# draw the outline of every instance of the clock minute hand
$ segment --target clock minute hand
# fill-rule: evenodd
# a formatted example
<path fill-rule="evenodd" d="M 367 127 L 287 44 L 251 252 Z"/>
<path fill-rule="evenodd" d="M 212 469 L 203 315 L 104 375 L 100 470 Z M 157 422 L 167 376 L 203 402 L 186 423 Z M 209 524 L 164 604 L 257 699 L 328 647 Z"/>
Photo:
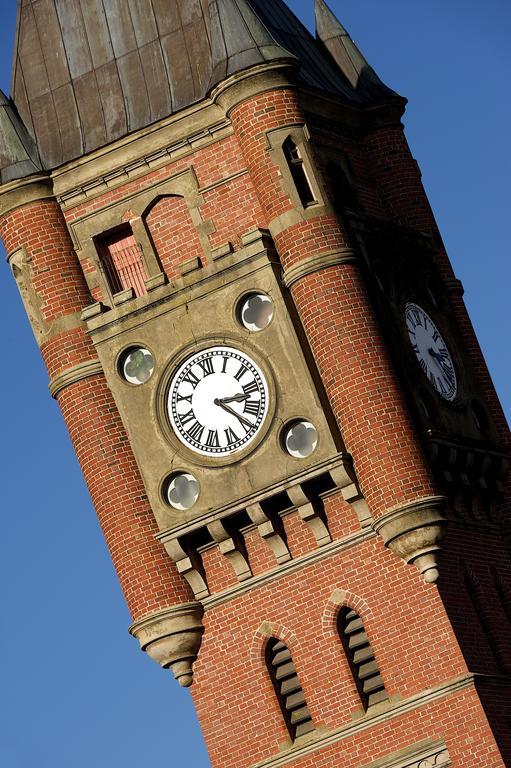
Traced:
<path fill-rule="evenodd" d="M 242 423 L 253 429 L 254 424 L 247 419 L 245 417 L 238 413 L 228 405 L 226 405 L 223 401 L 219 399 L 215 399 L 214 403 L 230 414 L 234 416 Z"/>

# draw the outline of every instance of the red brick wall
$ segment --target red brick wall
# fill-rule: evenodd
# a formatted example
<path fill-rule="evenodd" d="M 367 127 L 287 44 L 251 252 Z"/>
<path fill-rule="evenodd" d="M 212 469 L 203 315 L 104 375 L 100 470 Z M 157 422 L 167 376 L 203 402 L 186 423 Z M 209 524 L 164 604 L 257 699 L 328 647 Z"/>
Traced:
<path fill-rule="evenodd" d="M 136 619 L 155 611 L 190 599 L 191 593 L 161 546 L 154 538 L 157 528 L 129 442 L 111 393 L 102 374 L 72 384 L 59 393 L 58 400 L 83 472 L 132 615 Z M 8 253 L 24 245 L 30 259 L 33 285 L 41 300 L 41 310 L 47 323 L 78 313 L 92 301 L 60 210 L 54 202 L 33 203 L 0 220 L 0 234 Z M 54 377 L 76 365 L 96 358 L 95 349 L 81 324 L 72 330 L 51 332 L 41 350 L 50 375 Z"/>
<path fill-rule="evenodd" d="M 379 514 L 399 504 L 435 493 L 433 481 L 423 458 L 417 437 L 372 310 L 358 267 L 350 264 L 324 270 L 303 278 L 292 287 L 292 293 L 327 393 L 348 450 L 354 457 L 355 468 L 363 491 L 374 514 Z M 284 190 L 278 169 L 266 150 L 265 129 L 304 121 L 293 91 L 280 90 L 266 93 L 244 103 L 232 112 L 232 121 L 259 197 L 269 221 L 290 209 L 292 203 Z M 275 237 L 276 245 L 285 270 L 311 255 L 350 245 L 340 220 L 331 214 L 296 223 Z"/>
<path fill-rule="evenodd" d="M 146 217 L 146 223 L 163 270 L 171 282 L 180 278 L 179 266 L 184 262 L 195 258 L 201 260 L 202 264 L 206 264 L 205 254 L 196 229 L 192 220 L 188 206 L 184 198 L 176 196 L 167 196 L 160 199 L 150 210 Z"/>
<path fill-rule="evenodd" d="M 437 588 L 422 583 L 416 572 L 386 550 L 376 537 L 354 548 L 334 555 L 206 612 L 206 631 L 192 691 L 214 768 L 225 765 L 227 755 L 230 766 L 242 768 L 277 753 L 288 735 L 264 661 L 264 638 L 256 635 L 263 621 L 271 622 L 290 649 L 316 728 L 334 729 L 352 723 L 352 714 L 362 707 L 335 627 L 336 609 L 329 601 L 335 588 L 348 590 L 350 603 L 361 615 L 389 695 L 407 698 L 464 674 L 467 668 Z M 306 761 L 293 761 L 292 765 L 332 765 L 333 755 L 343 755 L 347 765 L 357 768 L 372 759 L 425 738 L 445 737 L 457 766 L 466 768 L 471 750 L 481 758 L 488 753 L 495 757 L 485 765 L 502 765 L 477 697 L 467 691 L 381 726 L 362 733 Z M 475 724 L 475 743 L 466 752 L 467 722 Z"/>

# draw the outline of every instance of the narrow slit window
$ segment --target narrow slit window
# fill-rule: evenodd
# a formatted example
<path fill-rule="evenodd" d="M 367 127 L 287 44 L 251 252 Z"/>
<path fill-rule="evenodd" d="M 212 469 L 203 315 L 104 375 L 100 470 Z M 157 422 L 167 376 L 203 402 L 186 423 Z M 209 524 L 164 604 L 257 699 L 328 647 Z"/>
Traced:
<path fill-rule="evenodd" d="M 301 202 L 302 206 L 306 207 L 317 202 L 317 200 L 308 177 L 303 158 L 298 147 L 289 136 L 284 143 L 283 148 L 284 153 L 290 172 Z"/>
<path fill-rule="evenodd" d="M 102 238 L 98 242 L 98 251 L 105 275 L 110 289 L 113 294 L 132 288 L 137 297 L 145 295 L 146 291 L 145 283 L 147 275 L 145 266 L 141 252 L 130 228 L 124 228 Z"/>
<path fill-rule="evenodd" d="M 373 650 L 370 644 L 361 618 L 357 612 L 346 606 L 340 611 L 338 621 L 338 630 L 351 670 L 354 681 L 365 709 L 388 700 L 388 695 L 378 668 Z"/>
<path fill-rule="evenodd" d="M 289 649 L 283 642 L 276 638 L 271 638 L 267 646 L 266 653 L 267 666 L 287 728 L 293 740 L 314 730 L 314 726 L 312 721 Z"/>

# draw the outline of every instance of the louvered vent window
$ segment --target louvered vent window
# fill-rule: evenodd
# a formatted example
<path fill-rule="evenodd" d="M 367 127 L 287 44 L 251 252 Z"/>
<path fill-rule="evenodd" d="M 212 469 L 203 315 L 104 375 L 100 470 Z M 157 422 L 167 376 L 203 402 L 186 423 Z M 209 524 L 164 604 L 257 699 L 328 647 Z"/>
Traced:
<path fill-rule="evenodd" d="M 266 654 L 267 664 L 280 706 L 290 734 L 293 740 L 314 730 L 314 727 L 294 665 L 289 650 L 285 644 L 276 638 L 271 638 L 267 646 Z"/>
<path fill-rule="evenodd" d="M 112 295 L 133 287 L 136 296 L 143 296 L 146 292 L 145 282 L 147 275 L 141 252 L 130 228 L 125 228 L 101 239 L 98 243 L 99 255 Z"/>
<path fill-rule="evenodd" d="M 317 201 L 311 186 L 300 150 L 292 139 L 289 136 L 283 144 L 283 150 L 298 194 L 303 207 L 309 206 Z"/>
<path fill-rule="evenodd" d="M 354 680 L 365 709 L 389 699 L 375 659 L 374 653 L 368 639 L 362 620 L 356 611 L 349 608 L 344 608 L 339 612 L 338 629 L 347 658 L 349 662 Z"/>

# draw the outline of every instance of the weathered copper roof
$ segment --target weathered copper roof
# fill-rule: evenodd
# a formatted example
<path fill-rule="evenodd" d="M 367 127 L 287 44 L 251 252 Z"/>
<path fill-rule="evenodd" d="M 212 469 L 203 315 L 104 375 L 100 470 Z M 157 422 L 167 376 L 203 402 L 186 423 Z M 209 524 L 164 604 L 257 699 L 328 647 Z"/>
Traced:
<path fill-rule="evenodd" d="M 1 184 L 33 174 L 42 170 L 37 149 L 34 141 L 23 124 L 13 103 L 0 90 L 0 180 Z"/>
<path fill-rule="evenodd" d="M 52 169 L 146 126 L 204 98 L 211 87 L 227 76 L 259 63 L 286 58 L 300 60 L 299 79 L 316 88 L 328 91 L 351 103 L 365 103 L 376 95 L 355 87 L 336 65 L 337 57 L 311 35 L 282 0 L 19 0 L 18 20 L 12 91 L 19 114 L 36 141 L 43 168 Z"/>

